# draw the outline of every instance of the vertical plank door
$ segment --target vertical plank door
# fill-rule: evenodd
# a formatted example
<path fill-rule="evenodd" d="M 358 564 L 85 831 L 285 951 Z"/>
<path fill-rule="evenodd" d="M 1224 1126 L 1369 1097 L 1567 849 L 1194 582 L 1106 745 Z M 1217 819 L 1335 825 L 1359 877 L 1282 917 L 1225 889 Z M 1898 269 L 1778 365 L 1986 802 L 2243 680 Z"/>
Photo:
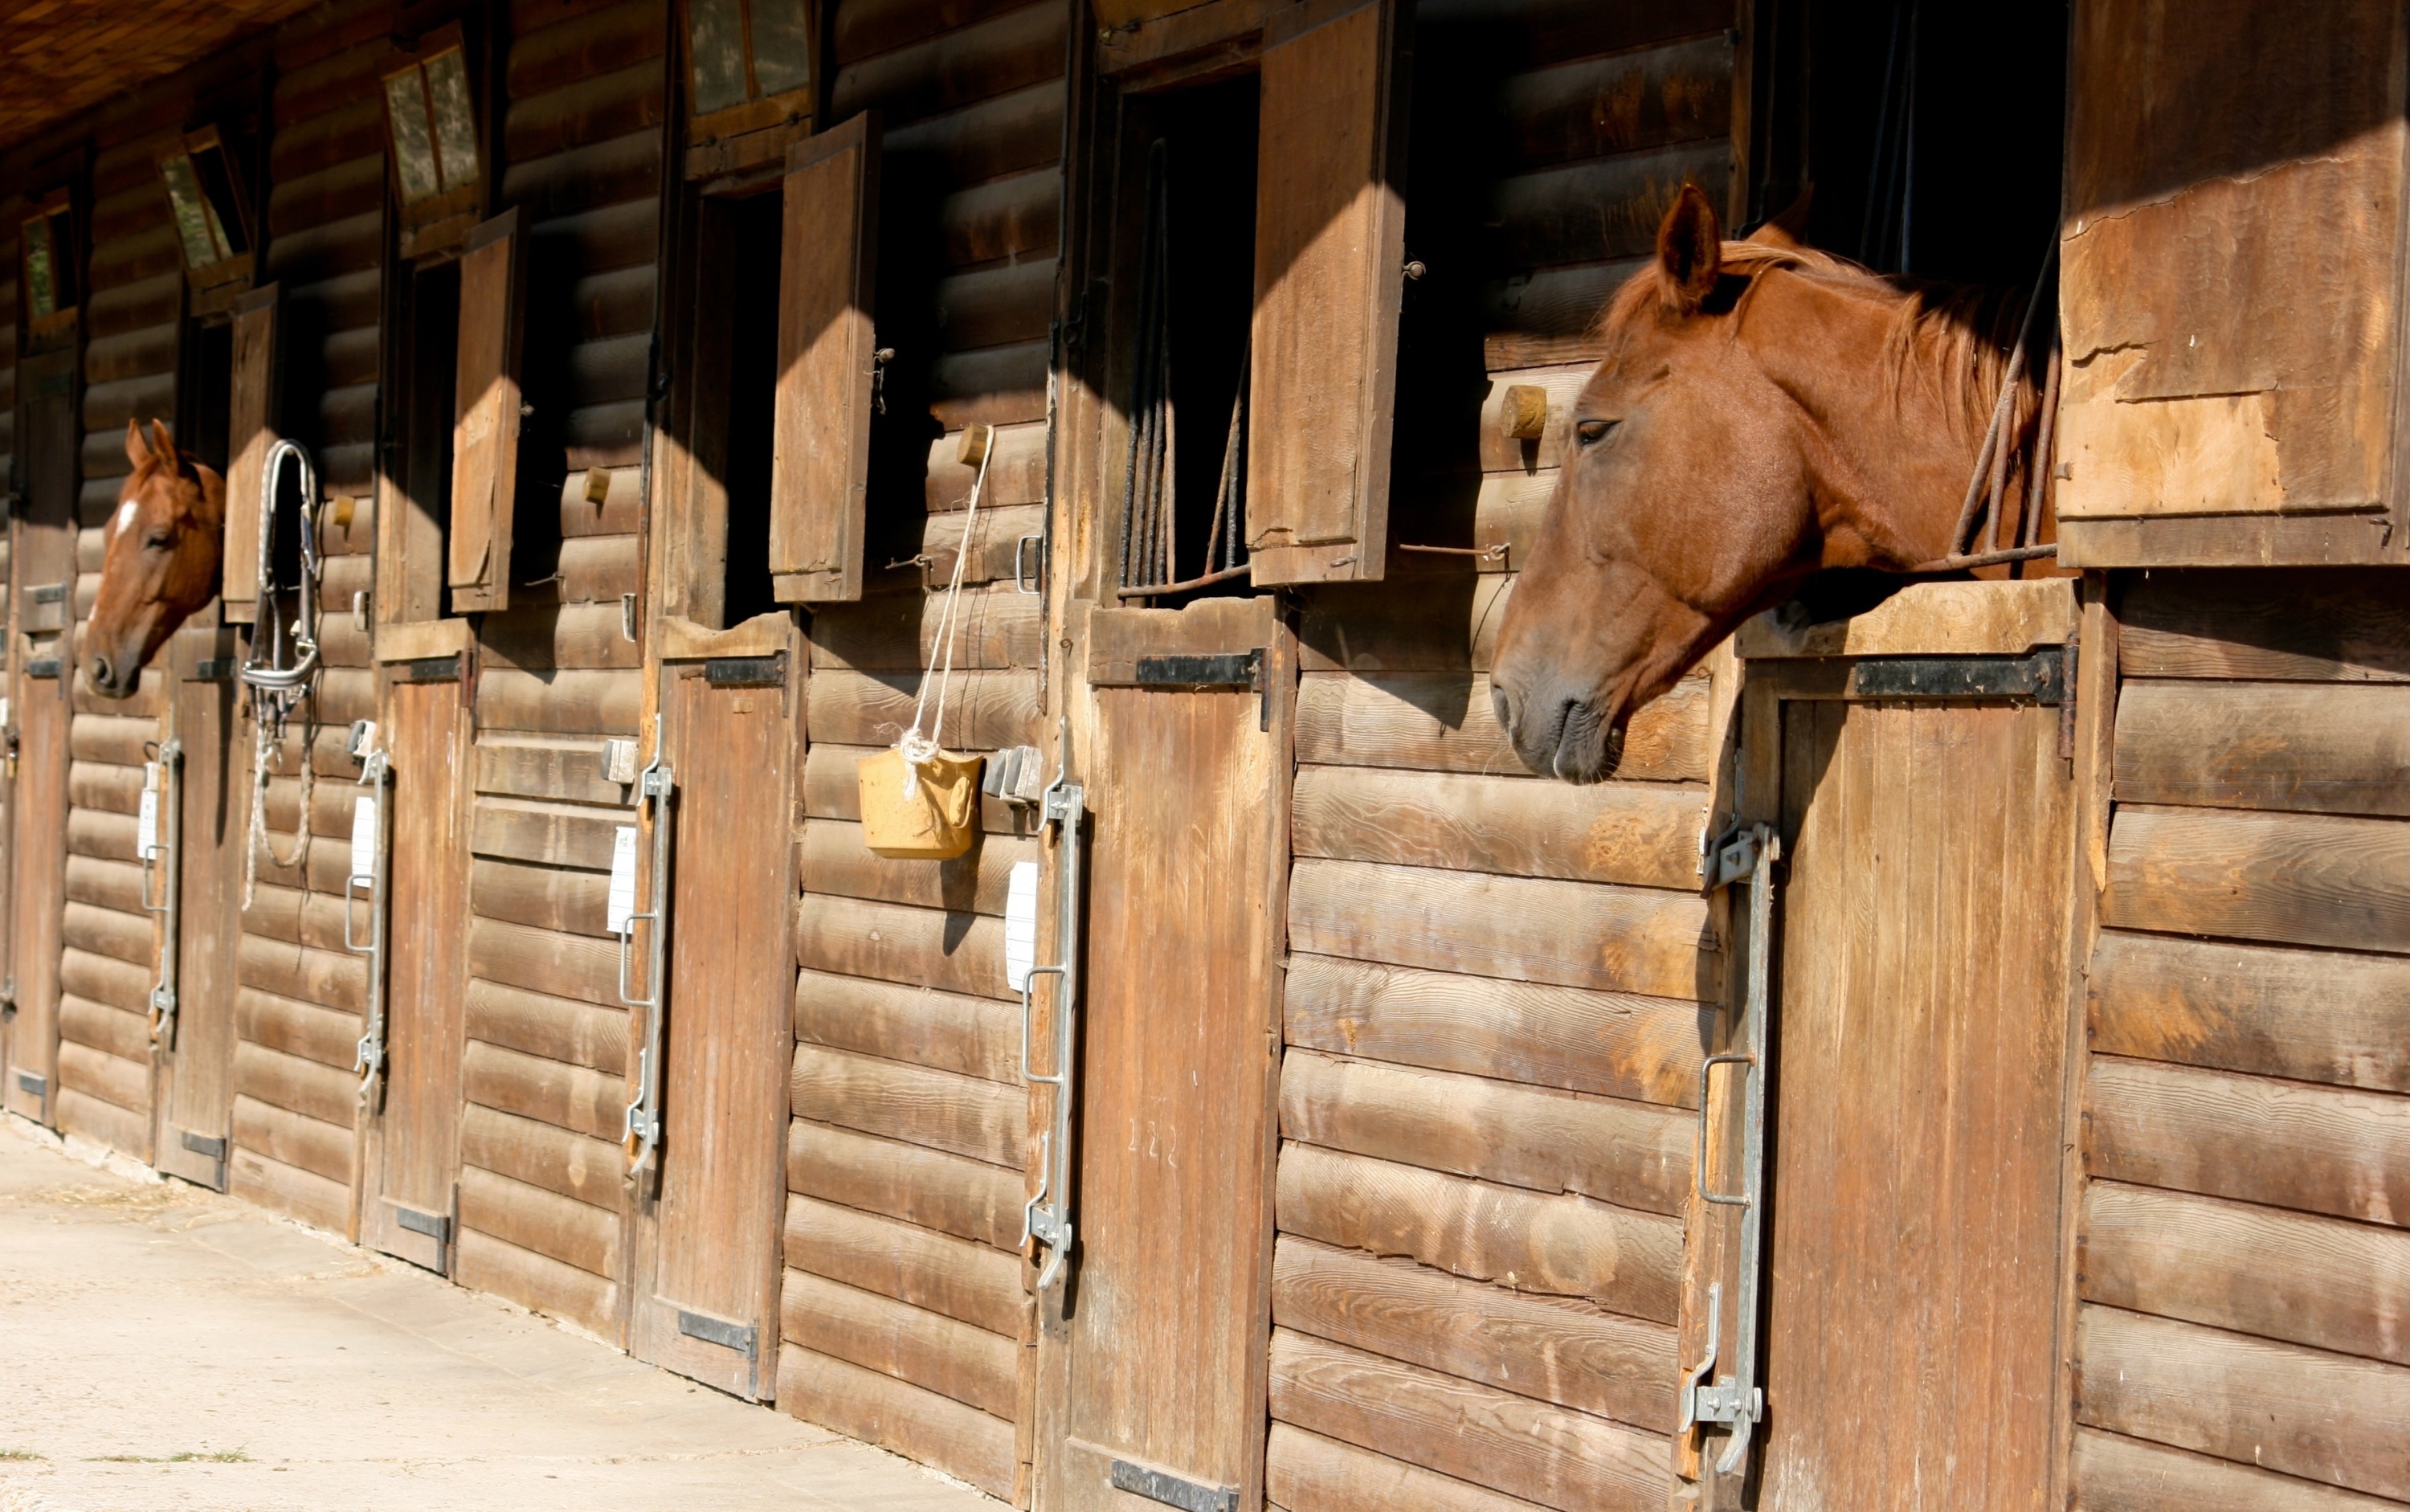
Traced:
<path fill-rule="evenodd" d="M 1259 678 L 1281 686 L 1285 656 L 1269 597 L 1210 600 L 1183 610 L 1111 610 L 1091 615 L 1087 655 L 1092 721 L 1083 765 L 1092 826 L 1083 1039 L 1078 1066 L 1077 1252 L 1067 1284 L 1041 1299 L 1057 1413 L 1038 1444 L 1040 1506 L 1131 1512 L 1154 1505 L 1250 1508 L 1261 1505 L 1279 1021 L 1278 956 L 1283 938 L 1288 774 L 1286 698 L 1248 686 L 1241 664 L 1253 656 Z"/>
<path fill-rule="evenodd" d="M 1764 1359 L 1759 1508 L 2039 1512 L 2049 1499 L 2055 1431 L 2069 1010 L 2067 977 L 2075 783 L 2061 751 L 2063 655 L 2073 599 L 2059 583 L 1924 585 L 1863 618 L 1850 639 L 1895 654 L 1748 663 L 1753 687 L 1743 714 L 1748 791 L 1761 806 L 1777 801 L 1787 865 L 1777 894 Z M 1882 616 L 1909 624 L 1919 594 L 1989 594 L 2053 623 L 1973 650 L 1914 638 L 1880 645 Z M 2006 612 L 1927 617 L 1958 627 L 2018 620 Z M 1737 1113 L 1739 1082 L 1718 1079 L 1715 1111 Z M 1708 1179 L 1726 1190 L 1742 1185 L 1729 1164 Z M 1738 1505 L 1724 1484 L 1713 1505 Z"/>
<path fill-rule="evenodd" d="M 7 995 L 7 1075 L 0 1099 L 7 1110 L 46 1124 L 51 1121 L 55 1092 L 70 709 L 79 429 L 75 393 L 76 352 L 72 348 L 20 360 L 21 402 L 26 424 L 23 504 L 13 528 L 11 602 L 18 636 L 11 660 L 11 723 L 15 735 L 8 973 Z"/>
<path fill-rule="evenodd" d="M 242 738 L 234 672 L 240 654 L 234 632 L 213 625 L 184 628 L 171 641 L 167 660 L 170 682 L 169 733 L 181 743 L 181 826 L 178 835 L 177 1007 L 172 1040 L 160 1047 L 160 1085 L 155 1100 L 154 1163 L 160 1170 L 223 1191 L 231 1125 L 243 848 L 246 840 L 249 745 Z"/>
<path fill-rule="evenodd" d="M 471 711 L 464 697 L 465 656 L 391 663 L 384 669 L 383 739 L 391 760 L 385 980 L 385 1074 L 382 1101 L 366 1117 L 360 1232 L 366 1245 L 448 1274 L 456 1228 L 470 856 L 468 827 Z M 363 900 L 353 929 L 364 941 L 370 934 Z"/>
<path fill-rule="evenodd" d="M 774 1395 L 794 981 L 791 938 L 791 778 L 800 702 L 780 618 L 782 649 L 663 663 L 661 700 L 662 737 L 674 772 L 668 967 L 661 1083 L 662 1134 L 653 1168 L 641 1178 L 632 1214 L 631 1353 L 753 1401 Z M 643 923 L 630 979 L 644 981 Z M 741 639 L 765 626 L 766 615 L 724 635 Z"/>

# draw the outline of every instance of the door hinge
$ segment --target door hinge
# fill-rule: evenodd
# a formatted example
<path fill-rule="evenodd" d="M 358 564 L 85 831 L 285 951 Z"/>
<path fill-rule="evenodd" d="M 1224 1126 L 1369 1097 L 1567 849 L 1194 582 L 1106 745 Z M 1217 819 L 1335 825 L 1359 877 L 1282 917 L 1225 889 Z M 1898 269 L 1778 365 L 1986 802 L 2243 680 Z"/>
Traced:
<path fill-rule="evenodd" d="M 387 1199 L 387 1205 L 392 1208 L 397 1222 L 403 1229 L 428 1237 L 441 1246 L 448 1243 L 450 1222 L 446 1215 L 419 1211 Z"/>
<path fill-rule="evenodd" d="M 1208 1485 L 1117 1458 L 1111 1462 L 1111 1486 L 1187 1512 L 1237 1512 L 1240 1492 L 1233 1487 Z"/>
<path fill-rule="evenodd" d="M 677 1312 L 678 1327 L 680 1334 L 742 1353 L 749 1359 L 757 1358 L 758 1331 L 755 1327 L 718 1318 L 681 1308 Z"/>

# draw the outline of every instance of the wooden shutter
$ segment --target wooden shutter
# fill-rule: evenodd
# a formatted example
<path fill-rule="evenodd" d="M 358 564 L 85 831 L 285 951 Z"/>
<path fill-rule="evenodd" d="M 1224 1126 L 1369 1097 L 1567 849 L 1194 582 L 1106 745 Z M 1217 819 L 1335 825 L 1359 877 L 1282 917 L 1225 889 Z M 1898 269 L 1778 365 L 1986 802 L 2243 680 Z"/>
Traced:
<path fill-rule="evenodd" d="M 515 208 L 473 228 L 467 239 L 461 263 L 451 515 L 447 581 L 454 612 L 499 610 L 508 606 L 518 438 L 522 414 L 518 369 L 522 312 L 523 254 L 519 211 Z"/>
<path fill-rule="evenodd" d="M 258 532 L 262 486 L 267 455 L 277 441 L 277 351 L 280 285 L 273 283 L 240 298 L 231 321 L 230 420 L 222 594 L 224 618 L 230 623 L 254 622 L 259 588 Z"/>
<path fill-rule="evenodd" d="M 777 599 L 783 603 L 854 601 L 861 598 L 874 368 L 873 282 L 878 216 L 878 124 L 873 111 L 791 147 L 786 175 L 770 554 Z"/>
<path fill-rule="evenodd" d="M 1246 516 L 1256 585 L 1377 578 L 1384 574 L 1393 392 L 1403 254 L 1404 23 L 1399 0 L 1372 0 L 1316 24 L 1302 6 L 1286 8 L 1267 26 L 1262 65 Z"/>

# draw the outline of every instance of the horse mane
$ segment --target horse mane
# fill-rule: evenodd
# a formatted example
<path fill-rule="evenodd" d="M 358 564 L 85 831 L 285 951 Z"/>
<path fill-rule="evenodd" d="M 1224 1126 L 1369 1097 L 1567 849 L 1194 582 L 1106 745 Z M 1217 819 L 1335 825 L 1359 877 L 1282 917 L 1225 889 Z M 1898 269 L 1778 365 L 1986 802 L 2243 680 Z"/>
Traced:
<path fill-rule="evenodd" d="M 1878 273 L 1851 260 L 1794 243 L 1725 240 L 1720 245 L 1720 268 L 1725 277 L 1747 283 L 1730 300 L 1729 311 L 1736 318 L 1764 283 L 1763 274 L 1791 272 L 1891 308 L 1885 333 L 1885 400 L 1896 408 L 1911 378 L 1929 385 L 1954 427 L 1972 439 L 1986 429 L 2007 371 L 2024 312 L 2024 290 L 1990 288 Z M 1652 263 L 1626 282 L 1610 299 L 1592 327 L 1613 361 L 1645 317 L 1667 311 L 1659 267 Z M 2010 435 L 2020 434 L 2035 416 L 2039 403 L 2030 363 L 2010 416 Z"/>

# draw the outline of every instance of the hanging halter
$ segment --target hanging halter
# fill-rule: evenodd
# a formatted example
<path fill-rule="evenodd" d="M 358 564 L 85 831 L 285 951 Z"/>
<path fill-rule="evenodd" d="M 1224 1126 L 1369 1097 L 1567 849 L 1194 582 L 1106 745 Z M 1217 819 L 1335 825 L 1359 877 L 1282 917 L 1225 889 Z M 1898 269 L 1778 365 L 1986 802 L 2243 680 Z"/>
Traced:
<path fill-rule="evenodd" d="M 269 837 L 265 811 L 270 783 L 273 754 L 296 711 L 310 704 L 313 676 L 319 666 L 317 586 L 320 569 L 312 515 L 317 486 L 314 468 L 307 450 L 297 442 L 283 439 L 273 445 L 264 464 L 259 506 L 258 563 L 259 586 L 253 642 L 238 676 L 251 691 L 254 740 L 254 786 L 245 868 L 244 908 L 253 903 L 257 858 L 263 849 L 275 867 L 287 869 L 302 865 L 308 854 L 314 772 L 312 749 L 314 720 L 304 718 L 299 778 L 301 786 L 298 840 L 291 857 L 278 857 Z M 298 615 L 288 628 L 278 617 L 273 548 L 278 484 L 288 458 L 299 470 L 299 506 L 297 513 L 300 563 Z"/>

